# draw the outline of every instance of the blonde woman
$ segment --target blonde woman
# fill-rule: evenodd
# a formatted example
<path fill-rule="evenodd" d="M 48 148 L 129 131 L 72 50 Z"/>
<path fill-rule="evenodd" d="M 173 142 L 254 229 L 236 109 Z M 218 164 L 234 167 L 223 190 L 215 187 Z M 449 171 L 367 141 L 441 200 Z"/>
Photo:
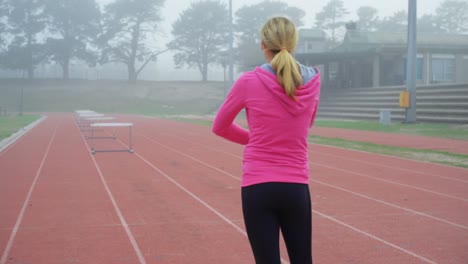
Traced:
<path fill-rule="evenodd" d="M 279 231 L 283 235 L 291 264 L 312 264 L 311 235 L 311 202 L 309 190 L 308 146 L 307 141 L 309 129 L 314 122 L 320 94 L 320 75 L 317 69 L 307 67 L 297 63 L 291 53 L 295 49 L 298 37 L 297 29 L 289 19 L 282 17 L 273 17 L 260 30 L 261 48 L 268 63 L 242 75 L 236 82 L 220 108 L 214 121 L 212 129 L 215 134 L 234 142 L 245 145 L 242 181 L 242 203 L 244 220 L 250 244 L 257 264 L 279 264 L 281 260 L 279 246 Z M 249 131 L 232 122 L 242 109 L 246 109 Z"/>

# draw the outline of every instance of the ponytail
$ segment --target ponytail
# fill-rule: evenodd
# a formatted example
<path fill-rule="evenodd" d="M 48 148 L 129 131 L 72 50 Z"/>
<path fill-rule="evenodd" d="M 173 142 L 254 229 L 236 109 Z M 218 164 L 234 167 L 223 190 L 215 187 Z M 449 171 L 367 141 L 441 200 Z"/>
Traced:
<path fill-rule="evenodd" d="M 286 93 L 290 98 L 295 99 L 295 94 L 296 88 L 302 84 L 302 77 L 297 63 L 293 56 L 285 49 L 282 49 L 279 53 L 278 52 L 271 62 L 272 67 L 274 68 L 277 74 L 278 81 L 285 90 Z"/>
<path fill-rule="evenodd" d="M 278 81 L 285 90 L 286 94 L 291 98 L 295 100 L 295 92 L 298 86 L 302 85 L 302 78 L 299 66 L 290 52 L 294 51 L 297 43 L 298 36 L 296 28 L 293 22 L 286 18 L 282 17 L 274 17 L 267 22 L 263 27 L 260 33 L 263 42 L 266 48 L 276 53 L 271 62 L 272 67 L 274 68 L 277 74 Z"/>

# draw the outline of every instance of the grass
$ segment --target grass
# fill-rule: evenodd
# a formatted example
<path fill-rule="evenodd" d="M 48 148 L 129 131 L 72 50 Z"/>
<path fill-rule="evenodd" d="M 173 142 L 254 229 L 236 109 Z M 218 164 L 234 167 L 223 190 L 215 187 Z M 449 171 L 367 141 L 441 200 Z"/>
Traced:
<path fill-rule="evenodd" d="M 0 117 L 0 140 L 1 140 L 8 137 L 20 129 L 24 127 L 38 119 L 39 119 L 40 116 L 36 115 L 25 115 L 21 116 L 8 116 L 4 117 L 4 116 Z"/>
<path fill-rule="evenodd" d="M 95 81 L 71 80 L 67 82 L 55 80 L 39 80 L 32 82 L 17 80 L 0 80 L 0 108 L 13 112 L 18 111 L 22 87 L 23 91 L 24 112 L 72 112 L 78 109 L 91 109 L 98 112 L 107 113 L 119 113 L 138 114 L 152 116 L 164 116 L 181 115 L 189 113 L 196 115 L 205 115 L 215 111 L 224 98 L 223 82 L 148 82 L 142 81 L 134 84 L 118 81 Z"/>
<path fill-rule="evenodd" d="M 410 124 L 394 123 L 390 125 L 384 125 L 377 122 L 363 121 L 349 121 L 327 120 L 317 120 L 315 123 L 316 126 L 323 127 L 347 129 L 368 131 L 392 133 L 407 134 L 422 136 L 428 136 L 433 137 L 455 139 L 464 140 L 468 140 L 468 126 L 466 125 L 431 124 L 423 123 Z"/>
<path fill-rule="evenodd" d="M 459 154 L 433 150 L 426 150 L 389 146 L 348 140 L 337 138 L 329 138 L 318 136 L 308 136 L 311 143 L 333 146 L 349 149 L 393 156 L 410 159 L 459 167 L 468 168 L 468 155 Z"/>

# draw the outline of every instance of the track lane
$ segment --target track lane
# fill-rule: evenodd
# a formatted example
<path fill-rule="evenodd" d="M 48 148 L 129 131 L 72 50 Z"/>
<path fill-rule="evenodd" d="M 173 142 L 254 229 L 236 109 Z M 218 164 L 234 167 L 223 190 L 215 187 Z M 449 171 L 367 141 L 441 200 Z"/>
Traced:
<path fill-rule="evenodd" d="M 406 209 L 407 212 L 415 212 L 460 227 L 464 229 L 468 229 L 468 201 L 462 198 L 450 194 L 442 193 L 420 188 L 416 186 L 412 186 L 374 177 L 367 173 L 366 174 L 355 172 L 353 168 L 348 167 L 347 169 L 340 168 L 341 163 L 329 159 L 327 165 L 315 166 L 316 162 L 311 161 L 311 179 L 317 183 L 322 184 L 330 184 L 335 187 L 380 203 L 391 205 L 397 208 Z M 196 138 L 191 139 L 190 135 L 180 136 L 175 133 L 163 133 L 158 135 L 170 137 L 173 142 L 184 141 L 187 145 L 186 152 L 190 153 L 194 156 L 201 156 L 205 155 L 207 150 L 219 153 L 218 142 L 214 143 L 198 143 Z M 222 156 L 213 155 L 210 161 L 218 168 L 223 168 L 228 166 L 223 160 Z M 468 186 L 465 187 L 459 183 L 450 181 L 445 185 L 458 190 L 463 189 L 466 194 Z M 239 164 L 242 157 L 239 148 L 233 148 L 233 153 L 225 151 L 221 153 L 238 158 Z M 440 179 L 432 178 L 435 181 L 434 186 L 438 185 Z M 240 165 L 237 165 L 236 173 L 240 173 Z M 392 174 L 392 172 L 387 170 L 385 174 Z M 375 181 L 375 185 L 369 183 Z M 198 148 L 189 146 L 200 146 Z M 202 149 L 206 149 L 204 154 Z M 315 160 L 312 155 L 311 160 Z M 429 198 L 432 202 L 428 203 Z"/>
<path fill-rule="evenodd" d="M 112 193 L 145 257 L 147 263 L 249 263 L 252 258 L 249 246 L 244 235 L 231 225 L 225 219 L 237 226 L 242 224 L 242 219 L 238 217 L 233 218 L 218 211 L 209 210 L 209 203 L 204 204 L 204 199 L 198 199 L 196 195 L 190 195 L 182 185 L 177 185 L 174 180 L 174 173 L 187 180 L 199 172 L 189 164 L 173 159 L 162 162 L 154 158 L 166 155 L 151 146 L 136 142 L 139 147 L 135 153 L 96 153 L 95 158 Z M 210 188 L 221 191 L 233 191 L 228 188 L 223 190 L 219 185 Z M 145 148 L 148 153 L 144 155 L 139 153 L 145 152 Z"/>
<path fill-rule="evenodd" d="M 0 158 L 0 230 L 0 252 L 4 252 L 7 243 L 20 213 L 25 200 L 44 157 L 46 150 L 54 132 L 55 123 L 50 120 L 45 120 L 1 153 Z"/>
<path fill-rule="evenodd" d="M 395 215 L 399 217 L 405 217 L 403 216 L 407 213 L 397 212 L 393 212 L 391 213 L 387 213 L 381 215 Z M 194 148 L 189 145 L 185 147 L 184 148 L 185 153 L 189 153 Z M 442 231 L 441 235 L 443 236 L 445 231 L 445 229 L 443 225 L 441 225 L 441 227 L 437 229 Z M 165 137 L 162 141 L 166 144 L 168 144 L 168 142 L 171 142 L 166 138 Z M 460 248 L 458 248 L 456 247 L 451 249 L 454 250 L 458 252 L 460 251 Z M 452 234 L 456 236 L 456 230 L 454 231 L 452 230 L 450 234 L 452 235 Z M 145 128 L 144 130 L 148 132 L 152 130 L 149 128 Z M 193 155 L 199 157 L 200 157 L 204 156 L 201 154 L 197 154 L 199 155 Z M 220 164 L 216 166 L 214 167 L 221 167 L 224 165 Z M 210 156 L 210 161 L 212 156 L 216 156 L 218 154 L 215 154 Z M 312 191 L 318 191 L 316 190 L 317 186 L 314 190 L 314 188 L 312 188 Z M 185 130 L 187 131 L 191 131 L 192 134 L 193 132 L 193 130 Z M 178 132 L 174 131 L 175 132 L 171 134 L 173 135 Z M 153 137 L 155 135 L 153 131 L 152 133 Z M 185 138 L 189 138 L 187 134 Z M 178 144 L 175 142 L 171 144 Z M 413 218 L 416 219 L 418 219 L 418 217 Z M 463 234 L 462 232 L 462 236 L 463 238 Z M 396 219 L 392 219 L 395 220 L 396 222 Z M 326 191 L 329 192 L 331 191 Z M 429 222 L 430 224 L 430 219 Z M 410 231 L 412 230 L 407 230 Z"/>
<path fill-rule="evenodd" d="M 89 156 L 89 151 L 85 147 L 71 115 L 62 115 L 58 114 L 49 118 L 59 123 L 56 135 L 38 178 L 17 234 L 8 257 L 8 263 L 60 264 L 67 263 L 115 263 L 119 256 L 131 256 L 132 252 L 130 244 L 116 215 L 102 185 L 99 180 L 96 170 Z M 137 260 L 133 253 L 133 258 L 128 260 Z"/>

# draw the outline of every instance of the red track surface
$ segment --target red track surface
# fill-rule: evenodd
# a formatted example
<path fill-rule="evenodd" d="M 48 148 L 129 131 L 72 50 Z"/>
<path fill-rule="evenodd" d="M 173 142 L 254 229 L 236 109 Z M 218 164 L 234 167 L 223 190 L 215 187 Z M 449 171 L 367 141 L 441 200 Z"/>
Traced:
<path fill-rule="evenodd" d="M 329 128 L 319 127 L 315 127 L 311 130 L 311 134 L 326 137 L 332 137 L 341 138 L 349 140 L 368 142 L 376 144 L 420 149 L 435 150 L 464 154 L 468 154 L 468 141 L 449 139 L 437 138 L 424 136 L 408 135 L 391 133 L 377 132 L 362 131 L 346 129 Z"/>
<path fill-rule="evenodd" d="M 371 143 L 375 144 L 393 146 L 427 150 L 435 150 L 468 155 L 468 141 L 452 139 L 448 139 L 424 136 L 404 134 L 365 131 L 348 129 L 322 127 L 314 126 L 310 131 L 310 135 L 315 135 L 323 137 L 334 138 L 338 138 L 355 141 Z M 243 118 L 239 118 L 235 121 L 242 125 L 247 126 L 247 121 Z"/>
<path fill-rule="evenodd" d="M 244 230 L 240 202 L 240 184 L 242 147 L 217 138 L 211 134 L 209 128 L 185 123 L 131 116 L 121 117 L 121 120 L 134 122 L 133 139 L 135 153 L 121 152 L 103 152 L 92 155 L 71 114 L 53 114 L 18 142 L 0 154 L 0 263 L 42 264 L 65 263 L 95 263 L 99 264 L 142 263 L 254 263 Z M 468 264 L 468 170 L 322 146 L 312 145 L 310 149 L 311 187 L 313 203 L 313 250 L 315 264 L 435 263 Z M 96 141 L 96 148 L 122 148 L 128 144 L 127 130 L 117 130 L 117 140 L 102 139 Z M 283 247 L 283 259 L 288 260 Z"/>

